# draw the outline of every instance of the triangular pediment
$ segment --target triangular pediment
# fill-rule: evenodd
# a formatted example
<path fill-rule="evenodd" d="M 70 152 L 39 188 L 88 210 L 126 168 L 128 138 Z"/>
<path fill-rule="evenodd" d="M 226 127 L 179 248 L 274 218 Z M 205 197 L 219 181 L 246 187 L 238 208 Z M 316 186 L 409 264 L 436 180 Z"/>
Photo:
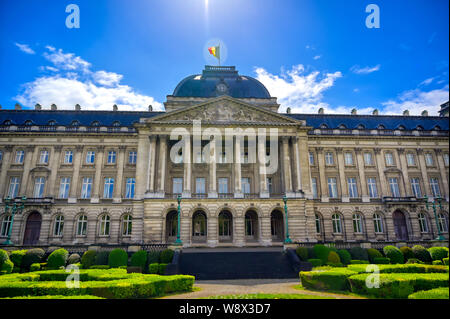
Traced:
<path fill-rule="evenodd" d="M 200 120 L 204 123 L 219 124 L 233 124 L 238 123 L 284 125 L 304 125 L 303 121 L 300 121 L 242 101 L 226 96 L 222 96 L 200 104 L 183 108 L 148 119 L 146 122 L 151 123 L 178 123 L 191 122 L 194 120 Z"/>

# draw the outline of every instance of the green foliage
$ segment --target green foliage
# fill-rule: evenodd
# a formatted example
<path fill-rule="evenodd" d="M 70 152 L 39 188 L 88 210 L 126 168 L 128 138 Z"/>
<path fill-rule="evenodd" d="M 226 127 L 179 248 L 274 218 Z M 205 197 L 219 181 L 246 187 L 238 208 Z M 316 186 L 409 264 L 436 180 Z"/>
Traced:
<path fill-rule="evenodd" d="M 349 276 L 357 274 L 356 272 L 344 268 L 342 269 L 335 269 L 327 271 L 320 271 L 300 272 L 300 276 L 301 282 L 303 287 L 310 289 L 319 290 L 349 290 L 350 286 L 348 280 Z"/>
<path fill-rule="evenodd" d="M 328 260 L 327 262 L 334 264 L 340 264 L 341 262 L 340 258 L 337 252 L 331 251 L 330 251 L 328 256 Z"/>
<path fill-rule="evenodd" d="M 9 256 L 7 252 L 8 251 L 6 251 L 2 249 L 0 249 L 0 266 L 7 260 L 9 260 Z"/>
<path fill-rule="evenodd" d="M 345 265 L 344 264 L 339 262 L 340 263 L 327 262 L 326 264 L 327 266 L 331 266 L 332 268 L 337 267 L 345 267 Z"/>
<path fill-rule="evenodd" d="M 449 258 L 447 257 L 448 258 L 443 258 L 443 261 L 444 265 L 449 265 Z"/>
<path fill-rule="evenodd" d="M 350 263 L 351 259 L 351 255 L 348 250 L 344 249 L 341 249 L 337 252 L 341 260 L 341 261 L 344 265 L 348 265 Z"/>
<path fill-rule="evenodd" d="M 20 268 L 22 263 L 23 257 L 25 256 L 26 250 L 14 250 L 16 251 L 12 251 L 9 257 L 10 259 L 14 264 L 14 266 Z"/>
<path fill-rule="evenodd" d="M 328 263 L 328 257 L 330 250 L 329 248 L 321 244 L 315 244 L 313 250 L 314 248 L 314 253 L 317 258 L 318 259 L 322 260 L 322 262 L 324 265 L 327 261 Z"/>
<path fill-rule="evenodd" d="M 298 247 L 297 246 L 296 253 L 301 261 L 307 261 L 308 257 L 308 249 L 305 247 L 300 247 L 302 246 Z"/>
<path fill-rule="evenodd" d="M 95 264 L 96 252 L 97 251 L 91 250 L 87 250 L 83 255 L 81 259 L 82 268 L 87 269 L 91 267 L 91 266 Z"/>
<path fill-rule="evenodd" d="M 93 265 L 88 269 L 110 269 L 110 266 L 108 265 Z"/>
<path fill-rule="evenodd" d="M 369 261 L 365 260 L 350 260 L 350 264 L 369 264 Z"/>
<path fill-rule="evenodd" d="M 0 267 L 0 273 L 5 274 L 10 274 L 12 271 L 14 267 L 14 265 L 12 261 L 8 259 L 7 260 L 3 262 L 3 263 Z"/>
<path fill-rule="evenodd" d="M 406 246 L 402 246 L 404 247 L 400 247 L 400 251 L 401 251 L 404 257 L 404 260 L 408 260 L 408 259 L 416 257 L 415 256 L 413 251 L 410 247 Z"/>
<path fill-rule="evenodd" d="M 373 263 L 376 264 L 390 264 L 390 259 L 386 257 L 375 257 Z"/>
<path fill-rule="evenodd" d="M 158 251 L 150 251 L 148 254 L 148 261 L 147 259 L 148 264 L 159 263 L 160 261 L 160 252 Z"/>
<path fill-rule="evenodd" d="M 437 260 L 441 260 L 444 258 L 448 257 L 448 255 L 449 251 L 447 247 L 432 247 L 428 249 L 429 252 L 433 261 Z"/>
<path fill-rule="evenodd" d="M 35 263 L 31 265 L 30 268 L 30 272 L 40 271 L 39 270 L 41 269 L 41 265 L 39 263 Z"/>
<path fill-rule="evenodd" d="M 431 263 L 434 265 L 444 265 L 442 261 L 440 260 L 435 260 Z"/>
<path fill-rule="evenodd" d="M 109 251 L 98 251 L 95 258 L 95 265 L 108 265 Z"/>
<path fill-rule="evenodd" d="M 158 274 L 159 270 L 159 264 L 157 263 L 153 263 L 149 265 L 148 272 L 150 274 Z"/>
<path fill-rule="evenodd" d="M 363 260 L 368 261 L 369 259 L 368 253 L 366 249 L 359 247 L 353 247 L 350 249 L 350 253 L 353 260 Z"/>
<path fill-rule="evenodd" d="M 72 254 L 68 257 L 67 262 L 68 265 L 73 264 L 79 263 L 81 259 L 79 254 L 75 253 L 73 254 Z"/>
<path fill-rule="evenodd" d="M 109 255 L 108 263 L 111 268 L 117 268 L 121 266 L 127 266 L 128 260 L 128 256 L 126 251 L 122 249 L 118 248 L 112 250 Z"/>
<path fill-rule="evenodd" d="M 162 263 L 160 264 L 159 264 L 158 268 L 158 272 L 160 275 L 164 275 L 166 270 L 167 265 L 168 264 Z"/>
<path fill-rule="evenodd" d="M 160 262 L 163 263 L 168 264 L 172 263 L 172 260 L 174 255 L 174 251 L 170 249 L 166 249 L 162 251 L 160 255 Z"/>
<path fill-rule="evenodd" d="M 316 259 L 316 254 L 315 256 L 314 248 L 310 248 L 312 247 L 308 248 L 307 247 L 308 253 L 308 259 Z"/>
<path fill-rule="evenodd" d="M 412 294 L 408 296 L 408 299 L 444 299 L 448 300 L 449 298 L 449 289 L 447 288 L 437 288 L 433 289 L 424 291 L 420 291 Z"/>
<path fill-rule="evenodd" d="M 65 266 L 67 261 L 68 255 L 68 251 L 65 249 L 60 249 L 54 250 L 49 256 L 47 260 L 47 267 L 50 269 L 58 269 L 62 266 Z"/>
<path fill-rule="evenodd" d="M 418 259 L 414 258 L 411 258 L 407 260 L 406 264 L 423 264 L 423 262 Z"/>
<path fill-rule="evenodd" d="M 390 259 L 392 264 L 403 264 L 404 262 L 404 257 L 402 252 L 397 247 L 390 245 L 383 247 L 383 250 L 386 257 Z"/>
<path fill-rule="evenodd" d="M 4 299 L 84 299 L 106 299 L 100 297 L 88 295 L 77 295 L 73 296 L 55 295 L 47 295 L 43 296 L 21 296 L 9 298 L 1 298 Z"/>
<path fill-rule="evenodd" d="M 312 267 L 318 267 L 323 265 L 323 263 L 321 259 L 308 259 L 307 261 L 311 263 L 312 265 Z"/>
<path fill-rule="evenodd" d="M 416 245 L 412 247 L 412 248 L 415 258 L 416 258 L 423 262 L 430 262 L 432 261 L 431 256 L 428 250 L 423 247 L 424 246 L 418 245 Z"/>
<path fill-rule="evenodd" d="M 367 253 L 369 258 L 369 261 L 372 263 L 376 263 L 374 262 L 375 258 L 380 258 L 384 257 L 381 252 L 376 249 L 372 248 L 368 248 L 370 249 L 367 249 Z"/>
<path fill-rule="evenodd" d="M 449 273 L 449 268 L 445 266 L 440 266 L 421 264 L 389 264 L 383 265 L 385 264 L 377 265 L 380 273 L 400 273 L 404 274 L 409 273 Z M 367 265 L 348 265 L 347 269 L 360 273 L 365 273 L 366 271 Z"/>
<path fill-rule="evenodd" d="M 141 250 L 134 253 L 131 258 L 131 266 L 136 267 L 141 267 L 142 270 L 144 270 L 147 263 L 147 252 L 143 250 Z"/>
<path fill-rule="evenodd" d="M 21 268 L 25 270 L 29 270 L 32 263 L 39 263 L 42 261 L 45 254 L 44 250 L 40 248 L 33 248 L 35 249 L 31 249 L 27 250 L 22 260 L 22 263 Z"/>

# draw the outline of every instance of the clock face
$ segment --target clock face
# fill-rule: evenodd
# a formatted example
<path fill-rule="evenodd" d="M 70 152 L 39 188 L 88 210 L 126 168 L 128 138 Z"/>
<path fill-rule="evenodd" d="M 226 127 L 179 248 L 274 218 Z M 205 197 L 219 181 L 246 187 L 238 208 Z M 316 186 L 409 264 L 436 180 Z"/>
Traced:
<path fill-rule="evenodd" d="M 226 92 L 227 90 L 227 86 L 225 84 L 221 83 L 217 85 L 217 90 L 222 93 Z"/>

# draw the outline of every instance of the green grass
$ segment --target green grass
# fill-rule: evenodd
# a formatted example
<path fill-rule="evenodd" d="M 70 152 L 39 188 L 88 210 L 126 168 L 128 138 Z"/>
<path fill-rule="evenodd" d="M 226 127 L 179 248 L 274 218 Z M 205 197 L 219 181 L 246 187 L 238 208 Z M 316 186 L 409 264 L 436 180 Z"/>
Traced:
<path fill-rule="evenodd" d="M 326 296 L 306 294 L 239 294 L 237 295 L 224 295 L 212 296 L 204 298 L 199 299 L 335 299 L 337 298 Z"/>
<path fill-rule="evenodd" d="M 423 291 L 419 291 L 408 296 L 408 299 L 449 299 L 449 289 L 448 287 L 446 288 L 439 288 Z"/>
<path fill-rule="evenodd" d="M 351 297 L 367 299 L 369 297 L 367 296 L 358 294 L 348 291 L 341 291 L 331 290 L 327 290 L 326 293 L 333 294 L 342 295 Z M 300 284 L 298 285 L 293 286 L 293 288 L 302 291 L 311 291 L 320 293 L 324 293 L 324 291 L 320 290 L 311 289 L 307 289 Z"/>

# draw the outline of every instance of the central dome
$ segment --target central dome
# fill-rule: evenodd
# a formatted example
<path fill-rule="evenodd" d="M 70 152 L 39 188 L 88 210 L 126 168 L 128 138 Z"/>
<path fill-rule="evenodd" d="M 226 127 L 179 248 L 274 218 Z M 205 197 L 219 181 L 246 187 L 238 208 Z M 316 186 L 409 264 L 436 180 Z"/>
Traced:
<path fill-rule="evenodd" d="M 210 98 L 224 95 L 228 95 L 235 98 L 258 98 L 267 99 L 272 98 L 264 85 L 260 82 L 252 77 L 239 75 L 234 66 L 206 66 L 201 75 L 192 75 L 185 78 L 178 84 L 173 93 L 173 96 L 178 97 L 195 97 Z"/>

